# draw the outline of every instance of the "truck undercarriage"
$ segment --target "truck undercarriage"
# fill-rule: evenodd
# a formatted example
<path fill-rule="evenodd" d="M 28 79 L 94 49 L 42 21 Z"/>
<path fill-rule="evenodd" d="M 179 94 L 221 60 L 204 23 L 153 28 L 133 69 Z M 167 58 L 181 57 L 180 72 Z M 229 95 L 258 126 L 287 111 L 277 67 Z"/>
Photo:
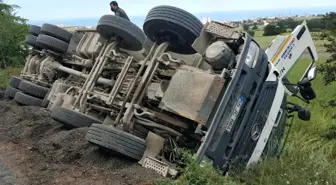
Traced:
<path fill-rule="evenodd" d="M 301 119 L 308 120 L 310 116 L 308 111 L 297 105 L 288 108 L 287 95 L 296 96 L 299 92 L 308 101 L 313 99 L 310 81 L 316 77 L 316 67 L 312 64 L 307 70 L 298 84 L 292 84 L 283 81 L 287 70 L 278 70 L 284 68 L 283 61 L 290 62 L 289 69 L 299 56 L 294 56 L 292 60 L 288 61 L 278 59 L 279 54 L 274 55 L 274 48 L 280 48 L 276 44 L 265 52 L 249 34 L 237 31 L 231 26 L 214 21 L 204 25 L 192 14 L 173 6 L 157 6 L 149 11 L 142 30 L 132 23 L 114 16 L 105 15 L 100 18 L 96 29 L 80 32 L 78 37 L 73 36 L 73 43 L 68 46 L 73 49 L 72 55 L 57 57 L 50 51 L 45 54 L 32 52 L 28 59 L 29 64 L 24 67 L 22 78 L 26 74 L 37 74 L 42 81 L 47 81 L 48 93 L 44 95 L 53 119 L 64 124 L 67 128 L 90 127 L 85 139 L 91 143 L 112 151 L 118 152 L 135 160 L 144 167 L 152 169 L 165 176 L 170 175 L 175 176 L 182 157 L 179 149 L 186 148 L 195 155 L 196 161 L 200 164 L 209 162 L 224 174 L 233 166 L 240 164 L 248 167 L 268 155 L 275 156 L 281 148 L 280 140 L 283 136 L 288 114 L 297 111 Z M 289 86 L 296 86 L 296 91 L 288 92 Z M 42 61 L 43 65 L 35 65 L 35 60 Z M 277 136 L 274 147 L 270 138 L 273 138 Z M 60 71 L 66 75 L 57 75 Z M 315 48 L 311 48 L 315 56 Z"/>

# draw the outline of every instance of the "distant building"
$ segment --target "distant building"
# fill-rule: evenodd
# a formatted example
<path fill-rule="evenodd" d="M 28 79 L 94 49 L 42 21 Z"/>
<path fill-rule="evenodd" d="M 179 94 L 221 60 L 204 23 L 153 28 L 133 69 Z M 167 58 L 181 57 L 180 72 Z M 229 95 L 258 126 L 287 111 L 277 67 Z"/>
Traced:
<path fill-rule="evenodd" d="M 263 21 L 263 25 L 266 26 L 269 24 L 267 21 Z"/>
<path fill-rule="evenodd" d="M 202 23 L 205 24 L 211 21 L 211 18 L 209 16 L 207 17 L 202 18 Z"/>

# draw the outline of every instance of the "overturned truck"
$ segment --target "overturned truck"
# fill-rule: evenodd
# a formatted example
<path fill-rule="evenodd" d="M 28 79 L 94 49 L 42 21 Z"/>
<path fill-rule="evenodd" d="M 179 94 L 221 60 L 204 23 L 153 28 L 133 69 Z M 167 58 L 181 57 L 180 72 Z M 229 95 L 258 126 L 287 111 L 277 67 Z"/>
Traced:
<path fill-rule="evenodd" d="M 87 48 L 86 42 L 91 39 L 96 39 L 90 36 L 90 30 L 76 30 L 73 34 L 64 29 L 57 26 L 46 23 L 41 27 L 33 25 L 30 27 L 29 32 L 24 42 L 30 46 L 29 55 L 27 56 L 25 65 L 20 76 L 12 76 L 9 82 L 11 87 L 7 88 L 6 93 L 7 97 L 12 98 L 19 103 L 23 105 L 47 107 L 50 111 L 53 107 L 54 100 L 52 97 L 48 99 L 52 87 L 54 83 L 61 81 L 68 85 L 80 86 L 89 75 L 94 64 L 94 53 L 88 53 L 85 51 L 93 48 Z M 98 82 L 109 85 L 111 81 L 107 79 L 99 79 Z"/>
<path fill-rule="evenodd" d="M 49 70 L 48 66 L 55 61 L 61 61 L 66 63 L 66 60 L 70 58 L 73 52 L 69 46 L 76 42 L 73 34 L 63 29 L 51 24 L 43 24 L 42 27 L 31 25 L 28 31 L 29 33 L 24 41 L 29 47 L 29 52 L 26 58 L 25 65 L 19 76 L 13 76 L 9 81 L 10 86 L 6 91 L 6 95 L 10 98 L 12 98 L 19 103 L 24 105 L 45 107 L 48 103 L 44 101 L 49 89 L 57 78 L 64 76 L 69 76 L 61 71 L 55 72 Z"/>
<path fill-rule="evenodd" d="M 144 32 L 137 26 L 128 21 L 116 16 L 106 15 L 100 19 L 96 30 L 86 30 L 76 49 L 77 55 L 90 57 L 91 70 L 86 74 L 79 74 L 78 80 L 82 80 L 82 83 L 74 83 L 77 81 L 71 80 L 66 81 L 63 79 L 58 79 L 54 84 L 47 98 L 50 101 L 49 106 L 52 111 L 52 118 L 64 124 L 69 127 L 78 127 L 89 126 L 94 122 L 101 123 L 112 109 L 109 109 L 107 103 L 112 100 L 106 100 L 100 98 L 109 98 L 112 89 L 118 87 L 115 84 L 125 63 L 129 65 L 132 63 L 137 63 L 144 59 L 150 48 L 151 42 L 146 40 Z M 128 82 L 132 84 L 132 75 L 130 71 L 127 78 Z M 124 90 L 127 90 L 129 84 L 123 84 Z M 122 39 L 117 34 L 122 35 L 126 39 Z M 54 69 L 59 69 L 56 65 Z"/>
<path fill-rule="evenodd" d="M 157 6 L 150 10 L 143 26 L 143 31 L 130 22 L 108 15 L 101 17 L 96 29 L 84 35 L 87 39 L 82 39 L 83 51 L 79 52 L 91 56 L 93 67 L 85 77 L 84 82 L 76 85 L 60 80 L 54 83 L 48 97 L 52 106 L 52 118 L 64 124 L 69 128 L 90 127 L 86 137 L 88 141 L 103 148 L 118 152 L 135 160 L 145 167 L 152 169 L 165 176 L 177 174 L 176 168 L 181 162 L 180 148 L 186 148 L 193 152 L 200 164 L 207 160 L 224 173 L 228 171 L 231 162 L 236 160 L 248 166 L 257 161 L 265 154 L 266 149 L 278 151 L 280 147 L 268 147 L 268 141 L 273 129 L 284 128 L 288 114 L 299 110 L 301 119 L 309 120 L 309 111 L 294 104 L 288 110 L 284 84 L 277 69 L 269 60 L 266 54 L 252 37 L 244 32 L 238 32 L 228 25 L 212 21 L 204 26 L 193 14 L 172 6 Z M 302 92 L 311 86 L 303 86 L 315 78 L 315 68 L 312 64 L 303 76 L 300 88 Z"/>

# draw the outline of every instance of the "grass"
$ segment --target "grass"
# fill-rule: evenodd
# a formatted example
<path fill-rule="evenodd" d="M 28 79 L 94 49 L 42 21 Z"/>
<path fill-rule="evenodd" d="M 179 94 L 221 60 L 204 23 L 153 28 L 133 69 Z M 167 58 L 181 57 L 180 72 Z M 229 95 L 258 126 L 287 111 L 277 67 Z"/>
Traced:
<path fill-rule="evenodd" d="M 162 182 L 156 183 L 159 185 L 181 185 L 183 184 L 198 185 L 204 184 L 209 185 L 225 184 L 232 185 L 285 185 L 289 184 L 298 185 L 313 185 L 318 184 L 329 185 L 336 184 L 336 120 L 331 119 L 336 110 L 329 107 L 323 107 L 327 102 L 336 96 L 336 83 L 326 86 L 323 85 L 322 76 L 319 74 L 313 82 L 313 87 L 318 97 L 309 104 L 307 104 L 296 98 L 289 97 L 289 101 L 296 103 L 311 110 L 311 121 L 302 121 L 295 117 L 294 124 L 285 149 L 280 159 L 267 159 L 254 167 L 239 174 L 235 174 L 231 177 L 224 177 L 220 175 L 212 168 L 208 166 L 203 168 L 199 167 L 191 161 L 180 178 L 174 181 Z M 288 76 L 289 79 L 298 80 L 306 69 L 307 63 L 309 63 L 308 59 L 302 59 L 297 64 L 294 71 Z M 318 62 L 319 65 L 327 59 L 322 57 Z"/>
<path fill-rule="evenodd" d="M 263 49 L 266 49 L 272 41 L 273 40 L 277 37 L 275 36 L 263 36 L 263 31 L 261 30 L 255 30 L 255 33 L 254 38 Z M 327 49 L 323 45 L 329 42 L 325 40 L 314 40 L 314 42 L 318 52 L 323 52 Z M 287 35 L 291 33 L 289 32 L 287 33 L 283 33 L 280 35 Z"/>
<path fill-rule="evenodd" d="M 263 49 L 266 49 L 272 41 L 273 40 L 277 37 L 275 36 L 263 36 L 263 31 L 259 30 L 256 30 L 255 33 L 254 38 Z M 284 33 L 281 35 L 287 35 L 290 33 Z"/>
<path fill-rule="evenodd" d="M 9 68 L 1 70 L 0 71 L 0 88 L 5 88 L 9 86 L 8 83 L 9 78 L 12 76 L 19 76 L 22 69 L 23 68 L 17 68 L 9 67 Z"/>

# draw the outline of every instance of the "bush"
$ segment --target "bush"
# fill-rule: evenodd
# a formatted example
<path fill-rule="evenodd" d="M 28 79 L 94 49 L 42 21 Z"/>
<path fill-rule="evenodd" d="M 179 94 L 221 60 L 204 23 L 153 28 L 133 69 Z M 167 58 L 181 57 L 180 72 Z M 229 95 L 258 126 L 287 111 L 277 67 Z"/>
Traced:
<path fill-rule="evenodd" d="M 253 38 L 255 34 L 255 32 L 253 30 L 247 30 L 246 32 L 252 36 Z"/>
<path fill-rule="evenodd" d="M 18 66 L 24 64 L 24 60 L 27 53 L 27 46 L 23 42 L 27 33 L 28 29 L 28 25 L 26 23 L 27 20 L 17 16 L 15 10 L 20 7 L 13 5 L 9 5 L 0 0 L 0 59 L 1 63 L 0 64 L 0 68 L 5 68 L 9 66 L 14 66 L 12 65 Z"/>
<path fill-rule="evenodd" d="M 247 24 L 243 24 L 243 28 L 245 31 L 249 29 L 249 25 Z"/>
<path fill-rule="evenodd" d="M 331 29 L 325 32 L 324 31 L 325 37 L 330 43 L 325 44 L 326 49 L 327 47 L 327 52 L 331 53 L 331 55 L 328 59 L 324 64 L 320 66 L 319 70 L 323 75 L 324 84 L 326 85 L 330 85 L 335 83 L 336 81 L 336 12 L 330 12 L 332 13 L 327 13 L 322 19 L 328 22 L 328 28 L 330 28 Z M 336 102 L 336 100 L 334 96 L 333 98 L 329 100 L 329 104 L 332 104 L 332 102 Z M 336 114 L 334 114 L 332 118 L 336 120 Z"/>
<path fill-rule="evenodd" d="M 271 36 L 280 34 L 281 32 L 280 33 L 280 28 L 273 24 L 267 24 L 269 25 L 265 26 L 263 36 Z"/>
<path fill-rule="evenodd" d="M 320 35 L 320 39 L 323 40 L 327 38 L 328 36 L 327 32 L 325 31 L 323 31 Z"/>
<path fill-rule="evenodd" d="M 310 31 L 315 32 L 322 32 L 324 30 L 320 28 L 313 28 L 311 29 L 310 30 Z"/>
<path fill-rule="evenodd" d="M 255 25 L 251 28 L 254 30 L 257 30 L 258 28 L 256 23 L 253 24 Z"/>
<path fill-rule="evenodd" d="M 327 36 L 327 40 L 331 42 L 334 41 L 334 37 L 333 39 L 330 35 L 328 38 Z"/>

